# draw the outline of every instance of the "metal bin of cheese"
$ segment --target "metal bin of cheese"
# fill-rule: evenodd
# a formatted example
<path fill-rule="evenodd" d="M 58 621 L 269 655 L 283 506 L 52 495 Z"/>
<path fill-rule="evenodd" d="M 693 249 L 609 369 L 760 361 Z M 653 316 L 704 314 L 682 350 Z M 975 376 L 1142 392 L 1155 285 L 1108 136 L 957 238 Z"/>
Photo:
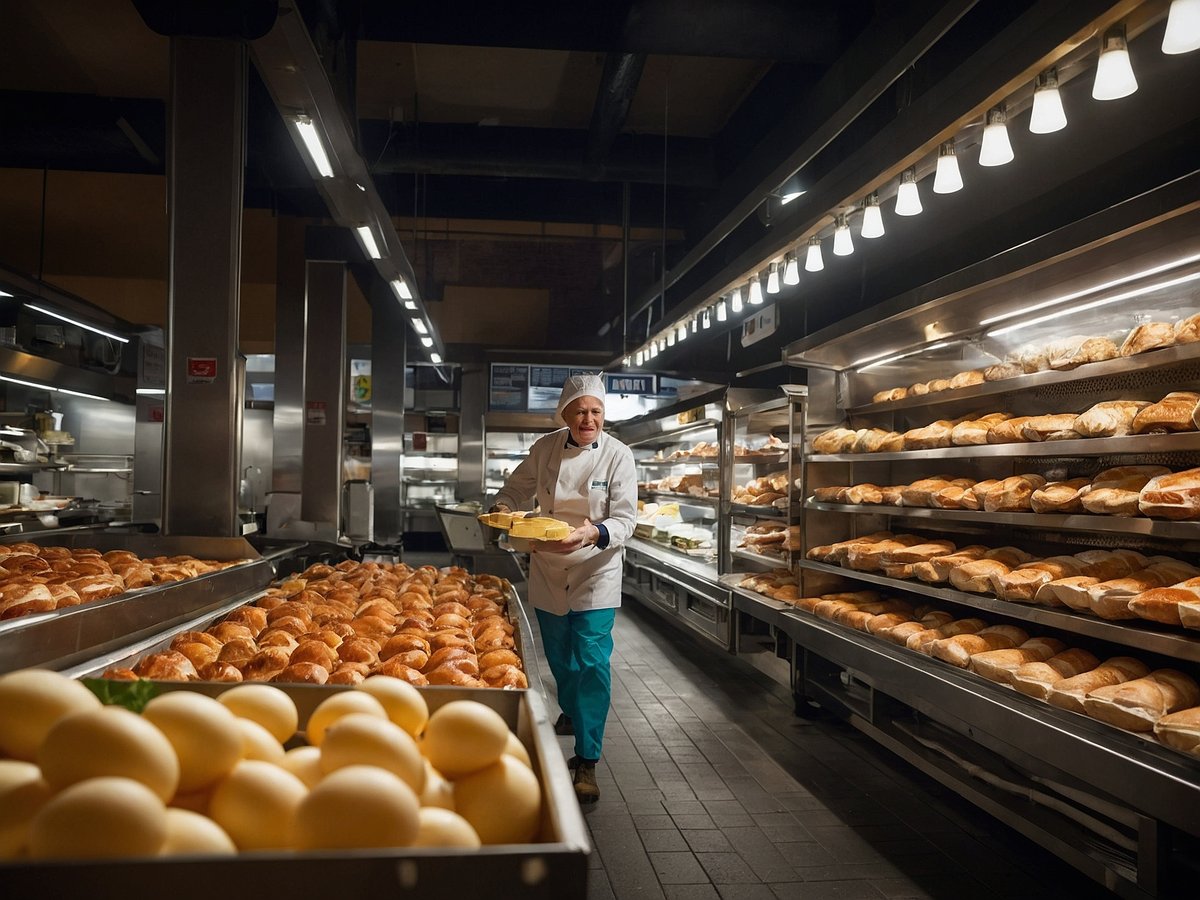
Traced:
<path fill-rule="evenodd" d="M 502 894 L 549 898 L 584 894 L 589 844 L 566 768 L 539 694 L 445 687 L 415 688 L 394 678 L 378 676 L 353 689 L 302 685 L 137 683 L 124 690 L 120 706 L 105 706 L 81 683 L 47 670 L 22 670 L 0 677 L 0 880 L 13 895 L 37 890 L 56 896 L 145 896 L 169 884 L 174 898 L 208 897 L 217 883 L 224 898 L 262 897 L 264 888 L 296 896 L 345 893 L 391 895 L 419 886 L 422 897 L 458 896 L 485 883 Z M 121 685 L 99 682 L 95 686 L 120 690 Z"/>
<path fill-rule="evenodd" d="M 167 648 L 105 671 L 106 678 L 233 682 L 254 681 L 354 685 L 375 674 L 390 675 L 416 685 L 452 685 L 462 687 L 524 688 L 528 686 L 515 629 L 507 613 L 511 584 L 495 575 L 472 575 L 460 567 L 413 567 L 403 564 L 345 562 L 335 565 L 317 564 L 270 587 L 256 602 L 235 609 L 204 631 L 194 630 L 174 635 Z"/>

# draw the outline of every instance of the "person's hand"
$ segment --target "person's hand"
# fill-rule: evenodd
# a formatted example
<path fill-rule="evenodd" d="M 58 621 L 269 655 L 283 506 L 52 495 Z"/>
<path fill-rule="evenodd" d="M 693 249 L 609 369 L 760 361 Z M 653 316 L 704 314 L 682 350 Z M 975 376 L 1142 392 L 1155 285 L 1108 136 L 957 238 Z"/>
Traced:
<path fill-rule="evenodd" d="M 583 524 L 572 531 L 565 539 L 558 541 L 534 541 L 531 545 L 536 552 L 563 553 L 569 553 L 587 546 L 593 545 L 599 540 L 600 530 L 586 518 Z"/>
<path fill-rule="evenodd" d="M 492 506 L 488 511 L 490 513 L 511 513 L 512 510 L 505 504 L 499 503 Z"/>

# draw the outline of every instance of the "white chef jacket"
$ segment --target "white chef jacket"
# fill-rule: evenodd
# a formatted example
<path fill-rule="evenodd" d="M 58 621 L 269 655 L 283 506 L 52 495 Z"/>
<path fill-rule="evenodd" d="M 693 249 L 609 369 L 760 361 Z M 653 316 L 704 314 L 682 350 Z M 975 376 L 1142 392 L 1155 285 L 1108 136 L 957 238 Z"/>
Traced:
<path fill-rule="evenodd" d="M 554 614 L 619 607 L 621 603 L 621 585 L 624 543 L 633 535 L 637 510 L 637 478 L 631 450 L 619 440 L 603 432 L 591 447 L 568 446 L 569 428 L 563 428 L 539 438 L 496 496 L 495 501 L 517 511 L 536 498 L 542 515 L 559 519 L 579 528 L 586 517 L 592 524 L 604 524 L 610 539 L 604 550 L 589 545 L 567 554 L 533 552 L 530 565 L 529 596 L 534 607 Z"/>

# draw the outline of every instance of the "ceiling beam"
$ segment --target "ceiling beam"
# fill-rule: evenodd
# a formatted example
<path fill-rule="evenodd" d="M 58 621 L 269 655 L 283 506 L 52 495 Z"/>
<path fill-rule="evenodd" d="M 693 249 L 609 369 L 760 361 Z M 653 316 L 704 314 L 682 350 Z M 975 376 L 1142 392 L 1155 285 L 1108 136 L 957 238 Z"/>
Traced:
<path fill-rule="evenodd" d="M 646 60 L 645 54 L 635 53 L 608 53 L 606 58 L 590 124 L 585 162 L 591 166 L 600 166 L 605 163 L 614 142 L 623 129 L 628 116 L 631 103 L 639 85 Z"/>

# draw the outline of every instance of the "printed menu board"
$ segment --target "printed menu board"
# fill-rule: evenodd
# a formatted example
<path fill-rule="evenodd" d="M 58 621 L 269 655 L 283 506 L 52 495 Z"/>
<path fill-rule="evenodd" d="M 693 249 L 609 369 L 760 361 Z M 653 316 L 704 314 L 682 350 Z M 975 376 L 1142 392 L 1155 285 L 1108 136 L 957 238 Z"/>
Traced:
<path fill-rule="evenodd" d="M 489 397 L 489 410 L 525 411 L 527 407 L 530 369 L 529 365 L 492 364 L 490 372 Z"/>
<path fill-rule="evenodd" d="M 572 372 L 568 367 L 546 366 L 531 365 L 530 370 L 528 405 L 528 411 L 554 411 L 557 407 L 558 400 L 561 394 L 562 386 Z"/>

